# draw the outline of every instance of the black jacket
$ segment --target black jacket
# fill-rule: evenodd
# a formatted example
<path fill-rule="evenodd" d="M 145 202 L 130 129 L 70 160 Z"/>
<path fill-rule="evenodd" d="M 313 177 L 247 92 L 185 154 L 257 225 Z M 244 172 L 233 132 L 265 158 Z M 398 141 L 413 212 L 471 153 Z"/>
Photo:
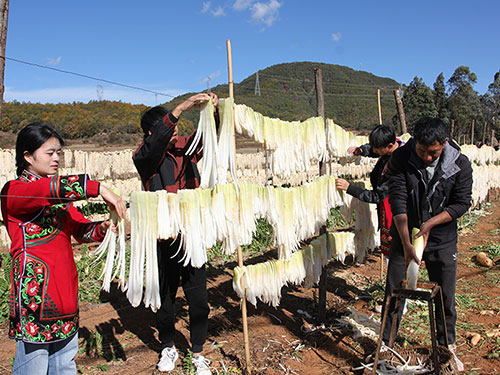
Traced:
<path fill-rule="evenodd" d="M 373 190 L 368 190 L 350 183 L 346 192 L 356 198 L 364 202 L 380 204 L 388 195 L 388 178 L 386 175 L 387 164 L 391 157 L 391 155 L 385 155 L 380 157 L 370 174 L 370 180 Z M 373 153 L 369 144 L 361 145 L 360 147 L 362 151 L 361 156 L 379 157 L 378 155 Z M 403 142 L 397 139 L 400 148 L 402 146 Z"/>
<path fill-rule="evenodd" d="M 419 228 L 422 223 L 444 211 L 448 212 L 452 218 L 451 222 L 438 225 L 431 230 L 428 241 L 428 248 L 438 249 L 457 242 L 457 224 L 456 219 L 464 214 L 471 207 L 472 185 L 472 169 L 468 158 L 460 152 L 460 148 L 451 139 L 446 143 L 432 179 L 428 182 L 424 164 L 415 152 L 415 140 L 412 138 L 407 144 L 394 152 L 390 161 L 387 174 L 389 178 L 389 200 L 393 216 L 404 214 L 408 214 L 408 224 L 410 231 L 414 227 Z M 400 238 L 395 225 L 391 226 L 391 234 L 395 240 Z"/>

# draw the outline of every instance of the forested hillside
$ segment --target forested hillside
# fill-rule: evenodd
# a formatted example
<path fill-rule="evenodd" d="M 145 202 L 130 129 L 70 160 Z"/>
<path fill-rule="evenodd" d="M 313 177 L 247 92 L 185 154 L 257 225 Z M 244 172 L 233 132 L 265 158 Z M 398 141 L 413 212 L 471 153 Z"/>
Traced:
<path fill-rule="evenodd" d="M 377 98 L 377 88 L 383 89 L 382 102 L 384 119 L 390 120 L 395 110 L 394 101 L 391 89 L 399 85 L 394 80 L 375 76 L 369 73 L 335 65 L 306 62 L 275 65 L 259 72 L 261 96 L 255 95 L 255 73 L 239 83 L 235 83 L 235 99 L 237 103 L 249 105 L 267 116 L 278 117 L 285 120 L 303 120 L 316 114 L 316 99 L 314 79 L 314 67 L 322 68 L 326 116 L 332 118 L 344 126 L 357 128 L 366 127 L 378 121 Z M 3 118 L 0 131 L 16 133 L 21 128 L 30 122 L 43 121 L 53 124 L 63 135 L 66 139 L 87 139 L 99 135 L 99 141 L 115 143 L 128 140 L 127 135 L 140 132 L 139 119 L 146 106 L 106 101 L 92 101 L 87 103 L 44 104 L 11 102 L 4 103 Z M 197 122 L 198 114 L 194 111 L 183 115 L 181 123 L 181 133 L 191 132 Z M 211 89 L 221 97 L 228 97 L 228 85 L 220 85 Z M 164 105 L 170 108 L 192 93 L 174 99 Z"/>
<path fill-rule="evenodd" d="M 260 96 L 255 94 L 256 80 L 256 74 L 251 75 L 239 83 L 235 83 L 234 94 L 236 103 L 248 105 L 265 115 L 271 117 L 277 117 L 284 120 L 303 120 L 316 115 L 317 107 L 314 73 L 314 68 L 320 68 L 322 72 L 325 107 L 325 115 L 345 127 L 353 129 L 368 129 L 378 122 L 377 89 L 381 88 L 381 95 L 383 121 L 390 123 L 396 110 L 394 97 L 392 90 L 400 85 L 390 78 L 382 78 L 366 72 L 354 70 L 348 67 L 328 64 L 307 62 L 277 64 L 259 72 Z M 220 85 L 211 89 L 222 97 L 227 96 L 228 89 L 226 85 Z M 192 122 L 196 121 L 195 113 L 185 117 Z M 171 104 L 176 103 L 190 94 L 174 99 Z"/>

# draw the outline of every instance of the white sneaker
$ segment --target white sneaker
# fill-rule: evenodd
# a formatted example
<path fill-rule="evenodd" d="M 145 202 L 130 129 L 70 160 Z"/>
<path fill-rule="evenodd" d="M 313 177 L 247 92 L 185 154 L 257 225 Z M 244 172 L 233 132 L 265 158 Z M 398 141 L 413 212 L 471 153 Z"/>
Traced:
<path fill-rule="evenodd" d="M 158 370 L 162 372 L 172 371 L 175 367 L 175 363 L 179 356 L 177 350 L 173 347 L 167 347 L 162 350 L 160 359 L 157 366 Z"/>
<path fill-rule="evenodd" d="M 464 370 L 464 366 L 462 362 L 460 361 L 456 355 L 455 351 L 455 347 L 452 345 L 448 345 L 448 348 L 452 354 L 455 360 L 457 367 L 457 368 L 459 372 L 463 372 Z"/>
<path fill-rule="evenodd" d="M 198 355 L 192 358 L 192 362 L 196 370 L 196 375 L 212 375 L 212 373 L 209 367 L 210 363 L 210 361 L 201 355 Z"/>

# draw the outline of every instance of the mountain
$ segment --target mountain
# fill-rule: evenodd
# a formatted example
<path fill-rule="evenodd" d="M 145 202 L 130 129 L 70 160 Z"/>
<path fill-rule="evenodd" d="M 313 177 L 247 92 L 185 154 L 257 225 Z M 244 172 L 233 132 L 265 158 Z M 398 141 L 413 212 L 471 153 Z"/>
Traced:
<path fill-rule="evenodd" d="M 399 87 L 399 83 L 389 78 L 379 77 L 367 72 L 355 70 L 344 66 L 321 63 L 307 62 L 295 62 L 274 65 L 258 72 L 261 96 L 255 95 L 256 79 L 256 74 L 251 75 L 239 83 L 234 83 L 234 96 L 236 104 L 245 104 L 266 116 L 279 118 L 286 121 L 303 120 L 316 115 L 317 104 L 315 87 L 314 68 L 321 68 L 322 74 L 325 108 L 325 116 L 332 119 L 341 126 L 351 129 L 371 129 L 378 121 L 377 89 L 381 89 L 381 100 L 383 123 L 392 124 L 392 118 L 396 112 L 396 106 L 392 89 Z M 181 133 L 187 132 L 192 129 L 197 122 L 199 117 L 195 110 L 182 114 Z M 228 84 L 213 87 L 212 91 L 220 97 L 228 97 Z M 194 93 L 189 93 L 176 98 L 164 105 L 171 108 Z"/>

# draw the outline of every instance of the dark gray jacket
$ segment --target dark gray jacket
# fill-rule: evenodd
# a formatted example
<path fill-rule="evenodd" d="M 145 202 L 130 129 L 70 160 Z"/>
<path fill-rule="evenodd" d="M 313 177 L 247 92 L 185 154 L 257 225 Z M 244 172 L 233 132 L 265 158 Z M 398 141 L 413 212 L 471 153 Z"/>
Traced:
<path fill-rule="evenodd" d="M 422 223 L 444 211 L 448 211 L 453 221 L 434 227 L 430 232 L 428 246 L 437 249 L 457 242 L 457 224 L 456 219 L 464 214 L 471 207 L 472 185 L 472 167 L 467 157 L 460 152 L 460 148 L 451 139 L 446 143 L 438 165 L 432 179 L 428 182 L 424 164 L 415 152 L 415 140 L 412 138 L 407 144 L 394 152 L 390 161 L 387 173 L 389 177 L 389 200 L 393 216 L 407 213 L 409 230 L 414 227 L 419 228 Z M 396 226 L 392 224 L 391 235 L 395 238 L 399 239 Z"/>

